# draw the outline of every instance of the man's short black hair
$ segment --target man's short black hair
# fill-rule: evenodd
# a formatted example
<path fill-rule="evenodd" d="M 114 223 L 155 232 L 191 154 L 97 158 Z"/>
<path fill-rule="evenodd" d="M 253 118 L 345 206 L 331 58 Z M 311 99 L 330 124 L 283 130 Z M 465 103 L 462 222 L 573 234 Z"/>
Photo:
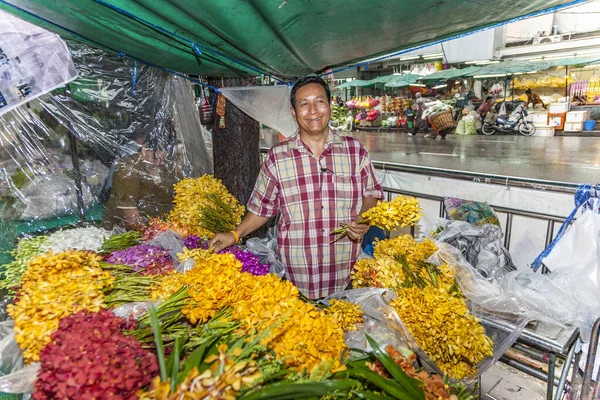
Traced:
<path fill-rule="evenodd" d="M 487 96 L 485 100 L 487 102 L 492 99 L 492 96 Z"/>
<path fill-rule="evenodd" d="M 291 106 L 295 109 L 296 98 L 296 94 L 299 89 L 304 86 L 310 84 L 318 84 L 322 86 L 325 90 L 327 98 L 328 103 L 332 102 L 331 101 L 331 93 L 329 88 L 326 82 L 320 77 L 314 74 L 310 74 L 305 76 L 297 81 L 295 83 L 292 89 L 290 97 Z"/>
<path fill-rule="evenodd" d="M 531 93 L 532 92 L 531 88 L 529 88 L 524 92 L 527 94 Z"/>

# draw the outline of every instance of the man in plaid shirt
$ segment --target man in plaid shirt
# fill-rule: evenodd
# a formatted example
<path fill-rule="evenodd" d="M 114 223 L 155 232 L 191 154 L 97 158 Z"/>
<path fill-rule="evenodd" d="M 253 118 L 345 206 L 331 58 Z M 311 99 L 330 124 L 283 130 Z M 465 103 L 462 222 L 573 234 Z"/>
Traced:
<path fill-rule="evenodd" d="M 362 213 L 375 205 L 378 199 L 383 199 L 383 190 L 377 179 L 367 151 L 359 141 L 350 137 L 341 137 L 331 131 L 328 126 L 331 115 L 330 91 L 326 83 L 318 76 L 310 75 L 296 82 L 291 93 L 292 112 L 299 126 L 298 133 L 275 146 L 270 150 L 263 164 L 253 192 L 248 204 L 248 213 L 241 224 L 232 231 L 216 235 L 210 243 L 217 251 L 235 244 L 243 237 L 265 224 L 269 218 L 281 213 L 278 229 L 278 244 L 281 260 L 286 266 L 286 274 L 304 295 L 313 299 L 324 297 L 348 286 L 352 266 L 360 252 L 360 243 L 363 236 L 368 230 L 368 225 L 357 224 Z M 348 224 L 348 238 L 331 244 L 330 231 L 338 228 L 342 224 Z"/>

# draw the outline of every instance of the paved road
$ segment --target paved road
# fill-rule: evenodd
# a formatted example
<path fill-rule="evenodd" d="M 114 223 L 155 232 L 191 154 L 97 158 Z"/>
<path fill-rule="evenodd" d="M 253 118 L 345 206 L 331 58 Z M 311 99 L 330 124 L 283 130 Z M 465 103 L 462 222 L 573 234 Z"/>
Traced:
<path fill-rule="evenodd" d="M 460 136 L 450 135 L 445 140 L 424 138 L 422 133 L 415 137 L 410 137 L 405 134 L 381 132 L 377 133 L 353 132 L 350 134 L 362 141 L 371 154 L 372 160 L 386 162 L 441 168 L 460 171 L 475 172 L 572 183 L 593 183 L 600 182 L 600 138 L 586 137 L 547 137 L 497 136 Z M 269 147 L 277 141 L 277 135 L 270 131 L 265 131 L 261 146 Z"/>

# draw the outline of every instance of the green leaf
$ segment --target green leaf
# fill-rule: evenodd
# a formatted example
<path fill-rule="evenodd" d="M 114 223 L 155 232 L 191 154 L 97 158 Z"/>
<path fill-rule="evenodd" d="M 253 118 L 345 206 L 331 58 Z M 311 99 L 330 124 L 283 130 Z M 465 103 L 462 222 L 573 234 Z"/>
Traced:
<path fill-rule="evenodd" d="M 344 379 L 342 380 L 330 380 L 321 382 L 303 383 L 276 383 L 240 397 L 239 400 L 260 400 L 264 399 L 275 400 L 302 399 L 306 399 L 328 395 L 336 395 L 342 397 L 347 397 L 349 390 L 353 387 L 360 385 L 358 381 L 350 379 Z M 335 391 L 341 392 L 338 395 Z"/>
<path fill-rule="evenodd" d="M 183 363 L 182 367 L 182 371 L 179 375 L 179 380 L 178 378 L 177 384 L 181 384 L 189 374 L 194 367 L 198 367 L 201 362 L 205 358 L 204 355 L 209 344 L 209 343 L 205 342 L 198 347 L 191 353 L 188 356 Z"/>
<path fill-rule="evenodd" d="M 219 343 L 216 339 L 208 348 L 206 353 L 203 359 L 201 364 L 198 367 L 199 373 L 201 374 L 206 370 L 208 369 L 210 365 L 205 363 L 204 362 L 205 359 L 212 355 L 217 355 L 218 353 L 218 347 Z"/>
<path fill-rule="evenodd" d="M 162 382 L 166 382 L 168 378 L 168 374 L 165 361 L 164 353 L 164 349 L 162 337 L 161 330 L 156 312 L 154 307 L 149 307 L 148 312 L 153 332 L 156 347 L 161 379 Z"/>
<path fill-rule="evenodd" d="M 413 396 L 414 399 L 424 399 L 424 393 L 421 387 L 424 383 L 407 375 L 405 371 L 384 351 L 383 351 L 375 340 L 367 334 L 365 334 L 366 339 L 373 350 L 374 354 L 394 379 Z"/>
<path fill-rule="evenodd" d="M 424 394 L 421 390 L 421 395 L 416 395 L 411 393 L 395 381 L 390 379 L 387 379 L 363 366 L 356 366 L 348 370 L 352 378 L 363 378 L 380 388 L 386 393 L 400 400 L 407 400 L 424 399 Z"/>
<path fill-rule="evenodd" d="M 354 394 L 357 397 L 361 399 L 370 400 L 394 400 L 394 397 L 386 396 L 382 394 L 371 391 L 357 391 L 355 390 L 350 393 Z"/>
<path fill-rule="evenodd" d="M 171 393 L 175 393 L 178 379 L 179 369 L 180 354 L 182 345 L 182 336 L 176 338 L 173 351 L 172 352 L 173 357 L 171 370 L 171 374 L 170 387 Z"/>

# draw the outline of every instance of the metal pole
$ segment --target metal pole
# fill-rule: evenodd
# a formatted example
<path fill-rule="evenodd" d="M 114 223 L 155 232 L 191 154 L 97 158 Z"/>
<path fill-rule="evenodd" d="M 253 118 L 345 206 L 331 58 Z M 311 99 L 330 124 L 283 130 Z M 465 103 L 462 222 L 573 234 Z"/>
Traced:
<path fill-rule="evenodd" d="M 591 334 L 588 351 L 585 367 L 584 376 L 582 387 L 582 391 L 581 400 L 589 400 L 592 393 L 592 384 L 591 380 L 593 372 L 596 356 L 599 338 L 600 324 L 600 318 L 594 324 Z"/>
<path fill-rule="evenodd" d="M 82 182 L 77 149 L 77 140 L 71 128 L 72 128 L 70 122 L 68 128 L 69 137 L 71 158 L 73 167 L 75 187 L 76 191 L 78 211 L 79 213 L 79 219 L 81 223 L 85 222 L 86 218 L 85 213 L 85 205 L 83 197 Z"/>
<path fill-rule="evenodd" d="M 567 102 L 570 103 L 568 93 L 568 66 L 565 66 L 565 97 L 568 99 Z"/>
<path fill-rule="evenodd" d="M 556 358 L 556 354 L 554 353 L 550 353 L 550 355 L 548 363 L 548 370 L 547 393 L 547 400 L 553 400 L 553 393 L 555 376 Z"/>

